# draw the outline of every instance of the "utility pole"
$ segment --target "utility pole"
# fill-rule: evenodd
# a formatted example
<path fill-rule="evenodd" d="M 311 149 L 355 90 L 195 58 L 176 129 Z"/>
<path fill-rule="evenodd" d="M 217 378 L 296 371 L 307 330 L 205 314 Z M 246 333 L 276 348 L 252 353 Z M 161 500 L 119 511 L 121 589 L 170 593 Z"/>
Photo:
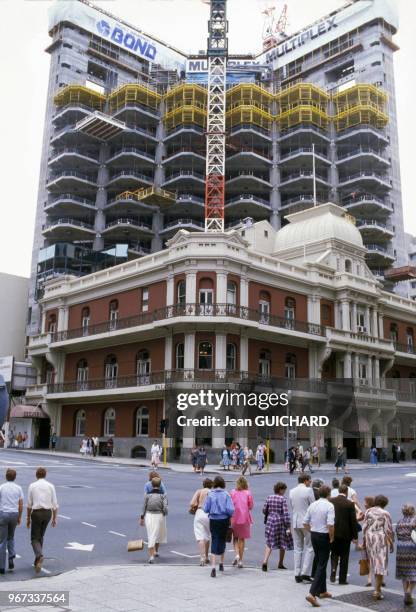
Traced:
<path fill-rule="evenodd" d="M 205 208 L 205 232 L 224 232 L 225 162 L 225 123 L 226 101 L 226 77 L 228 46 L 227 34 L 228 30 L 228 23 L 226 19 L 226 0 L 210 0 L 209 34 L 207 47 L 208 67 L 208 91 L 206 161 Z"/>

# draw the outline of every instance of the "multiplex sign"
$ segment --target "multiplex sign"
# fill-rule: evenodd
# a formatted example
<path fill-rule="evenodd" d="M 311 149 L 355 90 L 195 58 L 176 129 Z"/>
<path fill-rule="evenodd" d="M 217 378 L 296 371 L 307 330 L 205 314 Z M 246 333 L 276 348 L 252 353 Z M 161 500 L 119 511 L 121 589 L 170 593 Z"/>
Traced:
<path fill-rule="evenodd" d="M 186 61 L 186 73 L 193 73 L 208 72 L 208 61 L 205 57 L 200 59 L 190 59 Z M 229 59 L 227 62 L 227 66 L 229 69 L 235 67 L 243 67 L 248 69 L 260 66 L 260 62 L 256 60 L 252 59 L 245 60 L 233 59 Z"/>

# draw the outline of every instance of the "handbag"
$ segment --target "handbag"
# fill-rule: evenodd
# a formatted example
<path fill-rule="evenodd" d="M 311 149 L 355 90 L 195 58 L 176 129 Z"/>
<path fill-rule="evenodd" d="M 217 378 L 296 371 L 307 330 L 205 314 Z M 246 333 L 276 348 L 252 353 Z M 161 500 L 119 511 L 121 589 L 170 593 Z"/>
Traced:
<path fill-rule="evenodd" d="M 413 529 L 411 533 L 411 538 L 414 544 L 416 544 L 416 529 Z"/>
<path fill-rule="evenodd" d="M 367 558 L 363 558 L 359 560 L 359 575 L 361 576 L 365 576 L 369 574 L 370 572 L 369 563 Z"/>
<path fill-rule="evenodd" d="M 136 540 L 128 541 L 127 546 L 127 551 L 130 552 L 136 551 L 143 550 L 144 546 L 144 543 L 142 539 L 140 539 Z"/>
<path fill-rule="evenodd" d="M 232 542 L 233 534 L 233 529 L 230 527 L 228 527 L 226 535 L 226 542 L 228 543 Z"/>

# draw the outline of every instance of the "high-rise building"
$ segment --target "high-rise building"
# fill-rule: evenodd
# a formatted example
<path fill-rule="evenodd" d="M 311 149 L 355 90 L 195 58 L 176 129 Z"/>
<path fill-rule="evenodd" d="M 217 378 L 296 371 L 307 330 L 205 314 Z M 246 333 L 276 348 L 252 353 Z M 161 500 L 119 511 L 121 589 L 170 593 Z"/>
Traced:
<path fill-rule="evenodd" d="M 81 275 L 162 249 L 178 229 L 204 230 L 206 94 L 207 62 L 204 54 L 189 56 L 83 0 L 55 4 L 50 14 L 51 60 L 31 274 L 29 334 L 38 332 L 40 323 L 37 302 L 45 279 L 62 274 Z M 368 250 L 367 261 L 375 276 L 382 281 L 386 268 L 407 263 L 403 225 L 393 64 L 397 19 L 388 0 L 353 0 L 291 36 L 279 35 L 261 54 L 228 56 L 226 192 L 225 227 L 237 226 L 243 218 L 268 219 L 275 230 L 286 223 L 285 216 L 329 200 L 342 205 L 355 218 Z"/>

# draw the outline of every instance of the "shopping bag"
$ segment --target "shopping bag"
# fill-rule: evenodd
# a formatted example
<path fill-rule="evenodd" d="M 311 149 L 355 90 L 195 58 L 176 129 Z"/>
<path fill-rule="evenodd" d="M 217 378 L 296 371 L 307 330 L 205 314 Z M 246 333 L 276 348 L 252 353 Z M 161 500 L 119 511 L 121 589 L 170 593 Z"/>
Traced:
<path fill-rule="evenodd" d="M 128 541 L 127 546 L 127 551 L 130 552 L 138 551 L 143 550 L 144 546 L 144 543 L 142 539 L 140 539 L 136 540 Z"/>
<path fill-rule="evenodd" d="M 368 559 L 367 558 L 363 558 L 359 560 L 359 574 L 360 576 L 364 576 L 368 575 L 370 571 Z"/>

